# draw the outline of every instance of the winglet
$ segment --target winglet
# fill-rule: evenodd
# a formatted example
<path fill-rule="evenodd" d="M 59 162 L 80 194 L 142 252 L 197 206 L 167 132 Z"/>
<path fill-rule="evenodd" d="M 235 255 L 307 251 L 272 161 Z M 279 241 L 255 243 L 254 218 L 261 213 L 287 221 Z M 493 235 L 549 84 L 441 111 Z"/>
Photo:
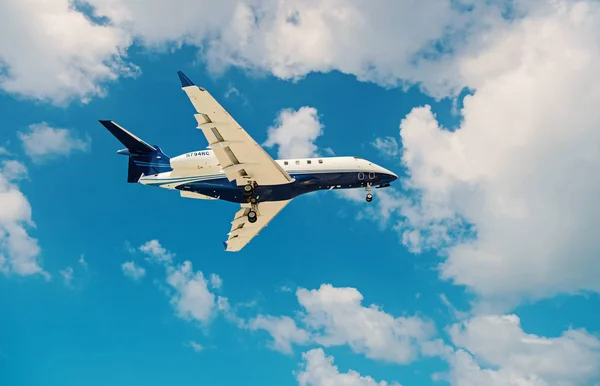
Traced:
<path fill-rule="evenodd" d="M 177 73 L 179 77 L 182 87 L 182 88 L 185 87 L 193 86 L 195 85 L 182 71 L 178 71 Z"/>

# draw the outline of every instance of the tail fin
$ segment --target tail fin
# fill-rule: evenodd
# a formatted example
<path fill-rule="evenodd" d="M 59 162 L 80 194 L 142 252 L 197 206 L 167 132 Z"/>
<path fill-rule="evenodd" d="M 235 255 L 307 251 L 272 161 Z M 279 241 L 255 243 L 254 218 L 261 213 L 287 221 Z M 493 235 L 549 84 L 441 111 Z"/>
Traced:
<path fill-rule="evenodd" d="M 112 121 L 100 120 L 99 122 L 124 145 L 127 149 L 117 151 L 118 154 L 127 155 L 129 158 L 127 183 L 137 183 L 142 174 L 148 175 L 171 171 L 170 158 L 164 154 L 160 148 L 149 144 Z"/>

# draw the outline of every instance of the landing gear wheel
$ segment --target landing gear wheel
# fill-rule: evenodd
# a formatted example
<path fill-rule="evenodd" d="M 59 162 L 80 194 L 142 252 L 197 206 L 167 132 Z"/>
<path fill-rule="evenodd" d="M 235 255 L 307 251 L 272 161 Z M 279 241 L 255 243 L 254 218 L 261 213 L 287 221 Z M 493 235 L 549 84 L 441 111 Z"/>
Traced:
<path fill-rule="evenodd" d="M 366 196 L 366 200 L 367 202 L 371 202 L 373 198 L 372 192 L 371 183 L 367 183 L 366 188 L 367 195 Z"/>
<path fill-rule="evenodd" d="M 246 197 L 245 200 L 245 202 L 250 204 L 254 205 L 258 203 L 258 199 L 254 197 Z"/>
<path fill-rule="evenodd" d="M 251 223 L 253 223 L 257 221 L 257 214 L 254 210 L 250 210 L 247 215 L 248 217 L 248 221 Z"/>
<path fill-rule="evenodd" d="M 249 197 L 253 195 L 254 193 L 254 187 L 252 184 L 248 184 L 244 186 L 243 191 L 245 196 Z"/>

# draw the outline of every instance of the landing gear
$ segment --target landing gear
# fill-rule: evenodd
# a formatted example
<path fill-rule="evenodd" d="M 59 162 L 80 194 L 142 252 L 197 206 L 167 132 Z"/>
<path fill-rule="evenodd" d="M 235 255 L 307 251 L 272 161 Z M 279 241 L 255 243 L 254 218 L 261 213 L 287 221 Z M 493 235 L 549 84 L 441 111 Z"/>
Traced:
<path fill-rule="evenodd" d="M 245 196 L 247 197 L 251 197 L 254 193 L 255 189 L 254 188 L 254 184 L 251 182 L 244 186 L 243 191 Z"/>
<path fill-rule="evenodd" d="M 247 214 L 248 221 L 251 223 L 255 223 L 257 220 L 257 208 L 258 198 L 255 194 L 256 183 L 253 181 L 249 181 L 243 188 L 243 192 L 245 199 L 246 203 L 250 204 L 250 210 Z"/>
<path fill-rule="evenodd" d="M 248 212 L 247 217 L 248 215 L 248 221 L 251 223 L 255 223 L 257 220 L 257 214 L 255 210 L 253 209 L 252 209 Z"/>
<path fill-rule="evenodd" d="M 367 183 L 366 188 L 367 195 L 366 196 L 366 200 L 367 202 L 371 202 L 373 199 L 373 195 L 371 191 L 371 184 L 369 183 Z"/>
<path fill-rule="evenodd" d="M 256 204 L 258 200 L 258 196 L 256 196 L 256 192 L 255 187 L 256 189 L 256 184 L 251 181 L 247 183 L 249 184 L 244 185 L 243 189 L 243 193 L 245 198 L 245 202 L 254 205 Z"/>

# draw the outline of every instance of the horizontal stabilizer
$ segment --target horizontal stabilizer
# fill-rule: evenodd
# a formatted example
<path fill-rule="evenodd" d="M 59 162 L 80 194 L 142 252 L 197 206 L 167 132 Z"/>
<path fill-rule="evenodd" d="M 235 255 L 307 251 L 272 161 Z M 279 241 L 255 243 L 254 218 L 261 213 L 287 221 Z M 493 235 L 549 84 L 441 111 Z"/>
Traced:
<path fill-rule="evenodd" d="M 112 121 L 106 120 L 99 120 L 99 122 L 117 138 L 130 152 L 137 153 L 149 153 L 158 150 L 153 146 L 149 144 Z"/>
<path fill-rule="evenodd" d="M 106 120 L 98 120 L 102 125 L 128 149 L 117 150 L 117 153 L 128 156 L 128 168 L 127 183 L 137 183 L 142 175 L 148 176 L 171 171 L 170 159 L 167 155 L 163 153 L 160 147 L 151 145 L 141 139 L 112 121 Z"/>

